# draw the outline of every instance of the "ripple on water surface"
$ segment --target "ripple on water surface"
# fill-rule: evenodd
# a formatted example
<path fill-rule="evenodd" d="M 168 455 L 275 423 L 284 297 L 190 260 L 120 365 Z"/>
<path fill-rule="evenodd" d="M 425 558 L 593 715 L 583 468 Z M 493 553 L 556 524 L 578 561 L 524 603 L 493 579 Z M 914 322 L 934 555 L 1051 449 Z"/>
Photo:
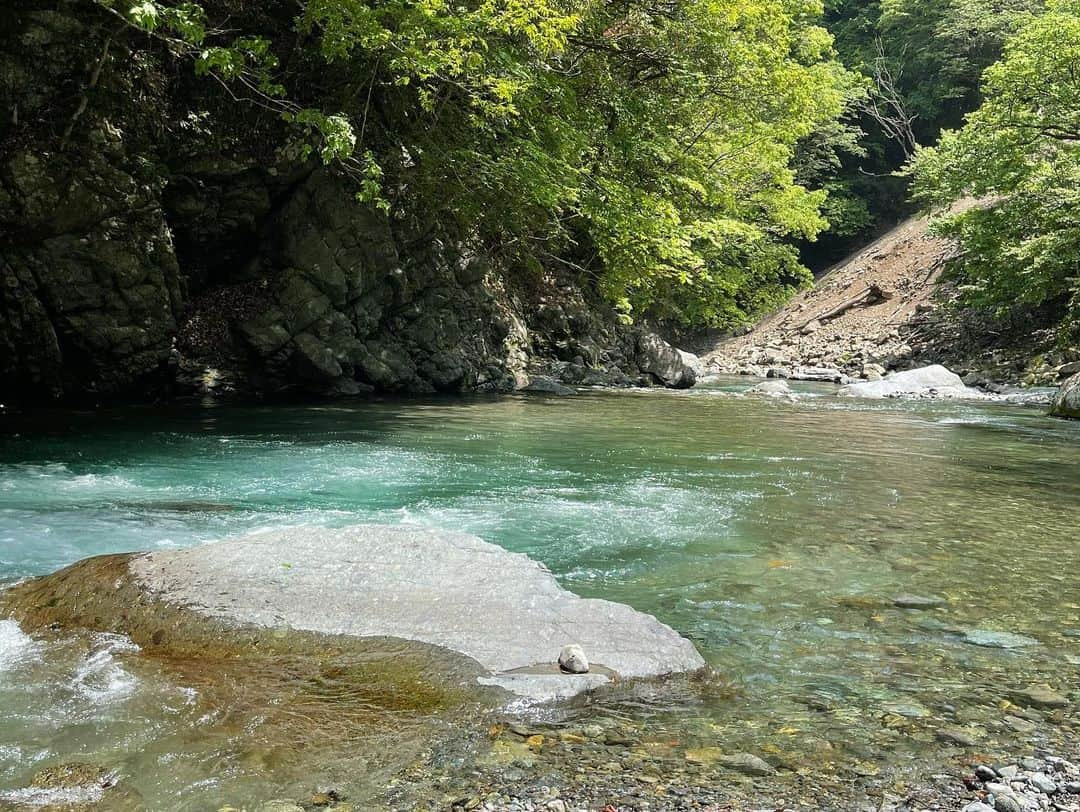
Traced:
<path fill-rule="evenodd" d="M 24 426 L 0 448 L 0 580 L 42 573 L 95 553 L 183 545 L 281 525 L 408 521 L 464 530 L 541 560 L 577 593 L 619 600 L 656 615 L 694 640 L 719 676 L 687 692 L 615 698 L 583 711 L 645 726 L 667 742 L 763 752 L 832 770 L 872 758 L 912 768 L 941 749 L 934 736 L 941 727 L 963 728 L 987 751 L 1015 746 L 1023 723 L 1005 723 L 1001 705 L 1017 687 L 1044 682 L 1068 691 L 1080 653 L 1080 548 L 1080 425 L 1048 420 L 1034 411 L 996 405 L 862 402 L 817 395 L 799 402 L 765 403 L 720 392 L 590 394 L 568 399 L 486 398 L 291 408 L 222 408 L 171 413 L 131 410 L 94 416 L 52 416 Z M 185 797 L 229 800 L 229 780 L 199 790 L 214 757 L 240 774 L 254 762 L 270 774 L 286 755 L 218 741 L 196 757 L 168 745 L 169 718 L 209 731 L 186 716 L 184 686 L 141 684 L 134 654 L 83 641 L 78 656 L 47 649 L 0 620 L 0 675 L 0 778 L 15 781 L 11 762 L 45 751 L 57 757 L 95 747 L 86 729 L 154 751 L 160 771 L 184 776 Z M 73 726 L 55 708 L 90 702 L 78 685 L 117 697 L 110 708 Z M 970 643 L 972 630 L 1020 635 L 1035 641 L 1021 648 L 990 648 Z M 902 594 L 933 599 L 924 609 L 896 604 Z M 29 722 L 29 707 L 49 721 L 48 736 Z M 79 668 L 100 668 L 79 682 Z"/>

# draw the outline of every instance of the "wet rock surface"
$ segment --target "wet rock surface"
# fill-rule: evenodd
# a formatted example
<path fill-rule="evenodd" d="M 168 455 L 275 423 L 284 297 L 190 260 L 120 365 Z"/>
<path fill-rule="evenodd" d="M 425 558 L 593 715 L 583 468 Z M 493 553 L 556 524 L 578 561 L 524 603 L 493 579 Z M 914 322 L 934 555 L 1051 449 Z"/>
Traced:
<path fill-rule="evenodd" d="M 1080 419 L 1080 373 L 1077 373 L 1064 382 L 1055 396 L 1050 407 L 1050 415 L 1058 417 Z"/>
<path fill-rule="evenodd" d="M 154 599 L 229 622 L 265 627 L 283 627 L 361 638 L 390 637 L 422 642 L 463 654 L 480 664 L 489 674 L 484 681 L 536 700 L 569 695 L 602 684 L 612 678 L 651 677 L 698 670 L 705 664 L 691 643 L 652 617 L 611 601 L 581 598 L 561 588 L 547 570 L 524 555 L 510 553 L 466 534 L 412 527 L 359 526 L 337 529 L 307 527 L 264 533 L 181 551 L 152 553 L 132 559 L 131 570 Z M 590 653 L 594 673 L 559 673 L 559 652 L 573 640 Z"/>

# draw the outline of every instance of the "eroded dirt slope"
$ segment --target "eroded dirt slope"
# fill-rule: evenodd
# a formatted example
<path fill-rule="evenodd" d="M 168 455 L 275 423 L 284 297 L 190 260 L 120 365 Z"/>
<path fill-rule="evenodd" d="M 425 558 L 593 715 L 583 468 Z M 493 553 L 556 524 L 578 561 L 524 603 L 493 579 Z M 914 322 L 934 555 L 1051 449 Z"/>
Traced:
<path fill-rule="evenodd" d="M 1004 324 L 956 305 L 956 289 L 941 276 L 956 249 L 950 241 L 929 233 L 928 217 L 908 219 L 819 278 L 816 284 L 741 336 L 722 338 L 701 349 L 704 363 L 711 372 L 829 379 L 843 377 L 875 379 L 891 370 L 941 362 L 968 379 L 968 383 L 992 388 L 1007 384 L 1050 385 L 1080 369 L 1080 350 L 1053 348 L 1053 332 L 1028 319 Z"/>

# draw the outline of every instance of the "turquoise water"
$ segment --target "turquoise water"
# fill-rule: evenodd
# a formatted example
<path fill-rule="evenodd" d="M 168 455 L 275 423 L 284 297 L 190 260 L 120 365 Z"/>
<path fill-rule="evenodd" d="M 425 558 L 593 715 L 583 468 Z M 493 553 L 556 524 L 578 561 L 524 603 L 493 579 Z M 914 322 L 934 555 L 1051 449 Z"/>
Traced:
<path fill-rule="evenodd" d="M 659 617 L 695 642 L 723 684 L 687 702 L 670 700 L 624 711 L 679 730 L 689 743 L 717 738 L 750 748 L 814 754 L 825 739 L 840 748 L 831 760 L 902 762 L 933 750 L 935 729 L 962 726 L 991 748 L 1012 746 L 1021 734 L 1002 725 L 1000 702 L 1011 688 L 1044 681 L 1064 691 L 1076 686 L 1080 647 L 1080 424 L 1049 420 L 1034 410 L 991 404 L 874 403 L 840 399 L 812 386 L 797 403 L 736 397 L 723 388 L 670 392 L 589 393 L 570 398 L 513 397 L 246 407 L 214 405 L 11 417 L 0 450 L 0 580 L 45 573 L 91 554 L 185 546 L 269 526 L 408 522 L 464 530 L 543 561 L 573 592 L 623 601 Z M 80 668 L 75 653 L 50 672 L 39 645 L 0 625 L 0 750 L 0 788 L 19 786 L 37 764 L 89 748 L 83 722 L 54 719 L 47 725 L 20 710 L 28 693 L 38 697 L 41 714 L 56 700 L 40 683 Z M 94 735 L 153 739 L 161 724 L 149 707 L 183 706 L 184 693 L 141 693 L 119 657 L 104 657 L 123 672 L 94 676 L 113 705 Z M 965 643 L 964 632 L 981 629 L 1025 635 L 1033 643 L 1013 651 Z M 945 606 L 925 611 L 896 608 L 892 599 L 904 593 L 941 597 Z M 99 746 L 121 760 L 124 747 L 102 741 Z"/>

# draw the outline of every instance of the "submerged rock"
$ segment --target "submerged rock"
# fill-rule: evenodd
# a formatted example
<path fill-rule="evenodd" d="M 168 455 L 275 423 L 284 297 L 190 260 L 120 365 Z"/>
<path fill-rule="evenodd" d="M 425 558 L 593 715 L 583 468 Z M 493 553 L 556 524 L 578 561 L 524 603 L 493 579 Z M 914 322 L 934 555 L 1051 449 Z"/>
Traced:
<path fill-rule="evenodd" d="M 1046 684 L 1030 686 L 1022 690 L 1012 692 L 1011 697 L 1020 704 L 1031 707 L 1048 708 L 1060 708 L 1068 706 L 1069 702 L 1067 698 Z"/>
<path fill-rule="evenodd" d="M 971 630 L 963 634 L 963 641 L 970 644 L 990 648 L 997 648 L 1008 649 L 1025 647 L 1039 644 L 1037 640 L 1026 636 L 1008 632 L 1001 632 L 989 630 Z"/>
<path fill-rule="evenodd" d="M 1065 381 L 1060 388 L 1052 401 L 1049 412 L 1051 416 L 1076 419 L 1080 419 L 1080 372 Z"/>
<path fill-rule="evenodd" d="M 761 758 L 749 753 L 739 753 L 731 755 L 725 755 L 718 758 L 717 763 L 729 769 L 751 776 L 766 776 L 775 774 L 776 770 Z"/>
<path fill-rule="evenodd" d="M 895 607 L 909 609 L 930 609 L 942 607 L 946 605 L 945 599 L 938 597 L 907 595 L 899 595 L 892 600 Z"/>
<path fill-rule="evenodd" d="M 138 794 L 129 788 L 119 787 L 120 775 L 115 771 L 94 764 L 75 762 L 59 764 L 43 768 L 36 773 L 27 787 L 0 792 L 0 808 L 62 810 L 66 812 L 88 812 L 105 807 L 123 812 L 147 808 Z"/>
<path fill-rule="evenodd" d="M 793 392 L 789 385 L 783 380 L 776 379 L 762 382 L 746 390 L 746 394 L 777 398 L 788 397 L 794 397 Z"/>

